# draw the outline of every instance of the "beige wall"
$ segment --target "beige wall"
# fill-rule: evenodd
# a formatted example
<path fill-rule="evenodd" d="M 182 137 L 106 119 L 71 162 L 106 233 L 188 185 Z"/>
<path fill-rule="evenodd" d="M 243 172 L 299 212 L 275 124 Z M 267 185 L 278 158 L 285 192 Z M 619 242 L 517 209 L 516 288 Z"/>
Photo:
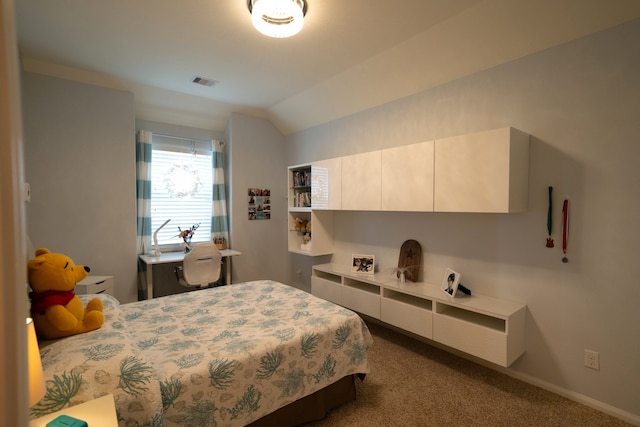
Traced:
<path fill-rule="evenodd" d="M 53 251 L 67 254 L 78 264 L 90 266 L 92 275 L 114 275 L 115 295 L 121 302 L 137 301 L 135 168 L 135 136 L 133 94 L 126 92 L 29 73 L 23 73 L 24 144 L 26 181 L 31 184 L 31 202 L 27 204 L 27 230 L 35 248 L 46 247 Z"/>
<path fill-rule="evenodd" d="M 640 369 L 640 324 L 637 313 L 640 300 L 640 265 L 637 259 L 640 249 L 639 144 L 640 127 L 640 20 L 632 23 L 464 78 L 398 101 L 287 137 L 288 165 L 512 125 L 531 134 L 529 211 L 521 215 L 355 212 L 335 212 L 335 254 L 317 260 L 291 254 L 290 283 L 298 281 L 297 270 L 305 271 L 303 287 L 308 288 L 311 263 L 318 262 L 348 263 L 352 253 L 374 254 L 381 270 L 396 266 L 400 244 L 409 238 L 420 241 L 424 254 L 424 280 L 439 284 L 447 266 L 461 273 L 463 284 L 478 293 L 527 303 L 527 351 L 510 369 L 510 373 L 581 398 L 604 402 L 610 411 L 634 414 L 636 422 L 640 422 Z M 561 262 L 560 215 L 561 200 L 566 194 L 571 200 L 570 237 L 566 264 Z M 555 249 L 545 248 L 548 186 L 553 186 L 556 200 L 554 236 L 557 244 Z M 594 371 L 583 367 L 583 349 L 600 351 L 601 371 Z"/>
<path fill-rule="evenodd" d="M 287 254 L 286 241 L 286 166 L 284 152 L 284 138 L 280 133 L 268 120 L 233 112 L 227 126 L 228 144 L 226 148 L 229 191 L 227 195 L 230 203 L 230 231 L 231 247 L 243 254 L 232 259 L 233 282 L 268 279 L 286 282 L 288 257 L 282 255 Z M 271 190 L 272 219 L 267 220 L 248 220 L 248 198 L 247 193 L 249 188 L 266 188 Z"/>

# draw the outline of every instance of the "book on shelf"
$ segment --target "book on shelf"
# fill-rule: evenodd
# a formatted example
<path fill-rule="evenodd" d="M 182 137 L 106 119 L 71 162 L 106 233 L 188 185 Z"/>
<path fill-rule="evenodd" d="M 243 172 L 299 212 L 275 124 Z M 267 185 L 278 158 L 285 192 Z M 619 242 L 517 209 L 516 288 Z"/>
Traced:
<path fill-rule="evenodd" d="M 294 207 L 310 207 L 311 205 L 311 196 L 310 192 L 299 192 L 301 193 L 296 193 L 294 200 Z"/>
<path fill-rule="evenodd" d="M 306 187 L 310 186 L 310 171 L 296 170 L 292 172 L 292 179 L 293 187 Z"/>

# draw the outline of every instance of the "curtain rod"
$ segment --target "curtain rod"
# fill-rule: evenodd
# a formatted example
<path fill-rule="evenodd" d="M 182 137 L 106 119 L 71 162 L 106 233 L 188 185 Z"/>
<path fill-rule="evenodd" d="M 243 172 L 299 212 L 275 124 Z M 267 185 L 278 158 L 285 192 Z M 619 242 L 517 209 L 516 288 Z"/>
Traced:
<path fill-rule="evenodd" d="M 152 132 L 152 135 L 157 135 L 157 136 L 169 138 L 173 139 L 177 139 L 187 141 L 209 143 L 212 141 L 210 140 L 204 140 L 192 138 L 174 136 L 170 135 L 161 134 Z M 222 145 L 226 144 L 222 141 L 220 141 Z"/>

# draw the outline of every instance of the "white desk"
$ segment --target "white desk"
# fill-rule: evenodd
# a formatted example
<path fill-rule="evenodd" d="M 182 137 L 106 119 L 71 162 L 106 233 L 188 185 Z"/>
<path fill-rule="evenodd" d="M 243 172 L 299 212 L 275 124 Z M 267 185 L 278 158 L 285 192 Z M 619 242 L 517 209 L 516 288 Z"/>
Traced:
<path fill-rule="evenodd" d="M 159 256 L 151 255 L 140 255 L 140 259 L 147 264 L 146 275 L 147 299 L 153 299 L 153 264 L 160 264 L 178 262 L 182 262 L 184 258 L 185 254 L 182 250 L 178 252 L 171 252 L 163 253 Z M 229 249 L 219 250 L 225 262 L 226 276 L 225 284 L 229 285 L 232 283 L 231 278 L 231 257 L 234 256 L 241 255 L 241 252 Z"/>
<path fill-rule="evenodd" d="M 37 419 L 30 421 L 29 427 L 45 427 L 48 422 L 63 414 L 69 416 L 86 421 L 90 427 L 117 427 L 118 425 L 113 395 L 111 394 L 80 404 L 76 406 L 65 408 L 57 412 L 49 414 Z"/>

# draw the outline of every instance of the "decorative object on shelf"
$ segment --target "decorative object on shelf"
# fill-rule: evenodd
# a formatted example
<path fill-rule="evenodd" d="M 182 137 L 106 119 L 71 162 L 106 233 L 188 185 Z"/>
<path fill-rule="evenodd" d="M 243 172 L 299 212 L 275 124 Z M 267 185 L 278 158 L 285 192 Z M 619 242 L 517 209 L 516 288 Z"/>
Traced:
<path fill-rule="evenodd" d="M 562 248 L 564 256 L 562 259 L 562 263 L 567 263 L 568 259 L 566 255 L 567 251 L 568 237 L 569 231 L 569 201 L 566 197 L 563 203 L 562 216 Z"/>
<path fill-rule="evenodd" d="M 422 252 L 421 245 L 415 240 L 406 240 L 402 245 L 400 250 L 397 270 L 396 271 L 396 275 L 400 280 L 401 283 L 405 283 L 407 279 L 413 282 L 417 282 L 418 280 L 422 264 Z"/>
<path fill-rule="evenodd" d="M 554 241 L 551 236 L 552 232 L 552 197 L 553 187 L 549 185 L 548 190 L 548 202 L 547 225 L 548 237 L 546 240 L 546 247 L 550 248 L 554 248 Z"/>
<path fill-rule="evenodd" d="M 189 228 L 184 230 L 179 226 L 178 225 L 179 233 L 176 237 L 182 238 L 185 246 L 185 253 L 189 253 L 191 249 L 190 245 L 192 238 L 200 224 L 198 223 L 193 225 Z"/>
<path fill-rule="evenodd" d="M 352 256 L 351 271 L 355 273 L 373 274 L 375 269 L 375 255 L 367 255 L 353 254 Z"/>
<path fill-rule="evenodd" d="M 300 32 L 304 24 L 304 17 L 307 11 L 307 4 L 306 0 L 247 0 L 247 5 L 252 17 L 252 22 L 255 28 L 261 33 L 267 36 L 277 38 L 283 38 L 290 37 Z"/>
<path fill-rule="evenodd" d="M 456 272 L 449 268 L 447 268 L 443 280 L 441 287 L 442 291 L 446 293 L 452 297 L 455 297 L 456 292 L 458 288 L 460 282 L 461 274 Z"/>
<path fill-rule="evenodd" d="M 308 221 L 305 219 L 301 219 L 303 218 L 296 217 L 295 219 L 295 223 L 294 227 L 295 231 L 301 232 L 305 232 L 308 224 Z"/>
<path fill-rule="evenodd" d="M 271 215 L 270 194 L 270 189 L 256 188 L 248 188 L 248 220 L 269 220 Z"/>
<path fill-rule="evenodd" d="M 312 249 L 311 236 L 311 222 L 305 219 L 297 217 L 295 218 L 294 227 L 295 231 L 302 234 L 302 242 L 300 246 L 300 249 L 309 253 Z"/>
<path fill-rule="evenodd" d="M 213 240 L 213 242 L 216 246 L 218 250 L 222 250 L 227 249 L 228 245 L 227 244 L 226 238 L 223 236 L 218 236 L 214 235 Z"/>
<path fill-rule="evenodd" d="M 466 295 L 470 296 L 472 294 L 470 289 L 466 287 L 460 283 L 457 289 Z"/>

